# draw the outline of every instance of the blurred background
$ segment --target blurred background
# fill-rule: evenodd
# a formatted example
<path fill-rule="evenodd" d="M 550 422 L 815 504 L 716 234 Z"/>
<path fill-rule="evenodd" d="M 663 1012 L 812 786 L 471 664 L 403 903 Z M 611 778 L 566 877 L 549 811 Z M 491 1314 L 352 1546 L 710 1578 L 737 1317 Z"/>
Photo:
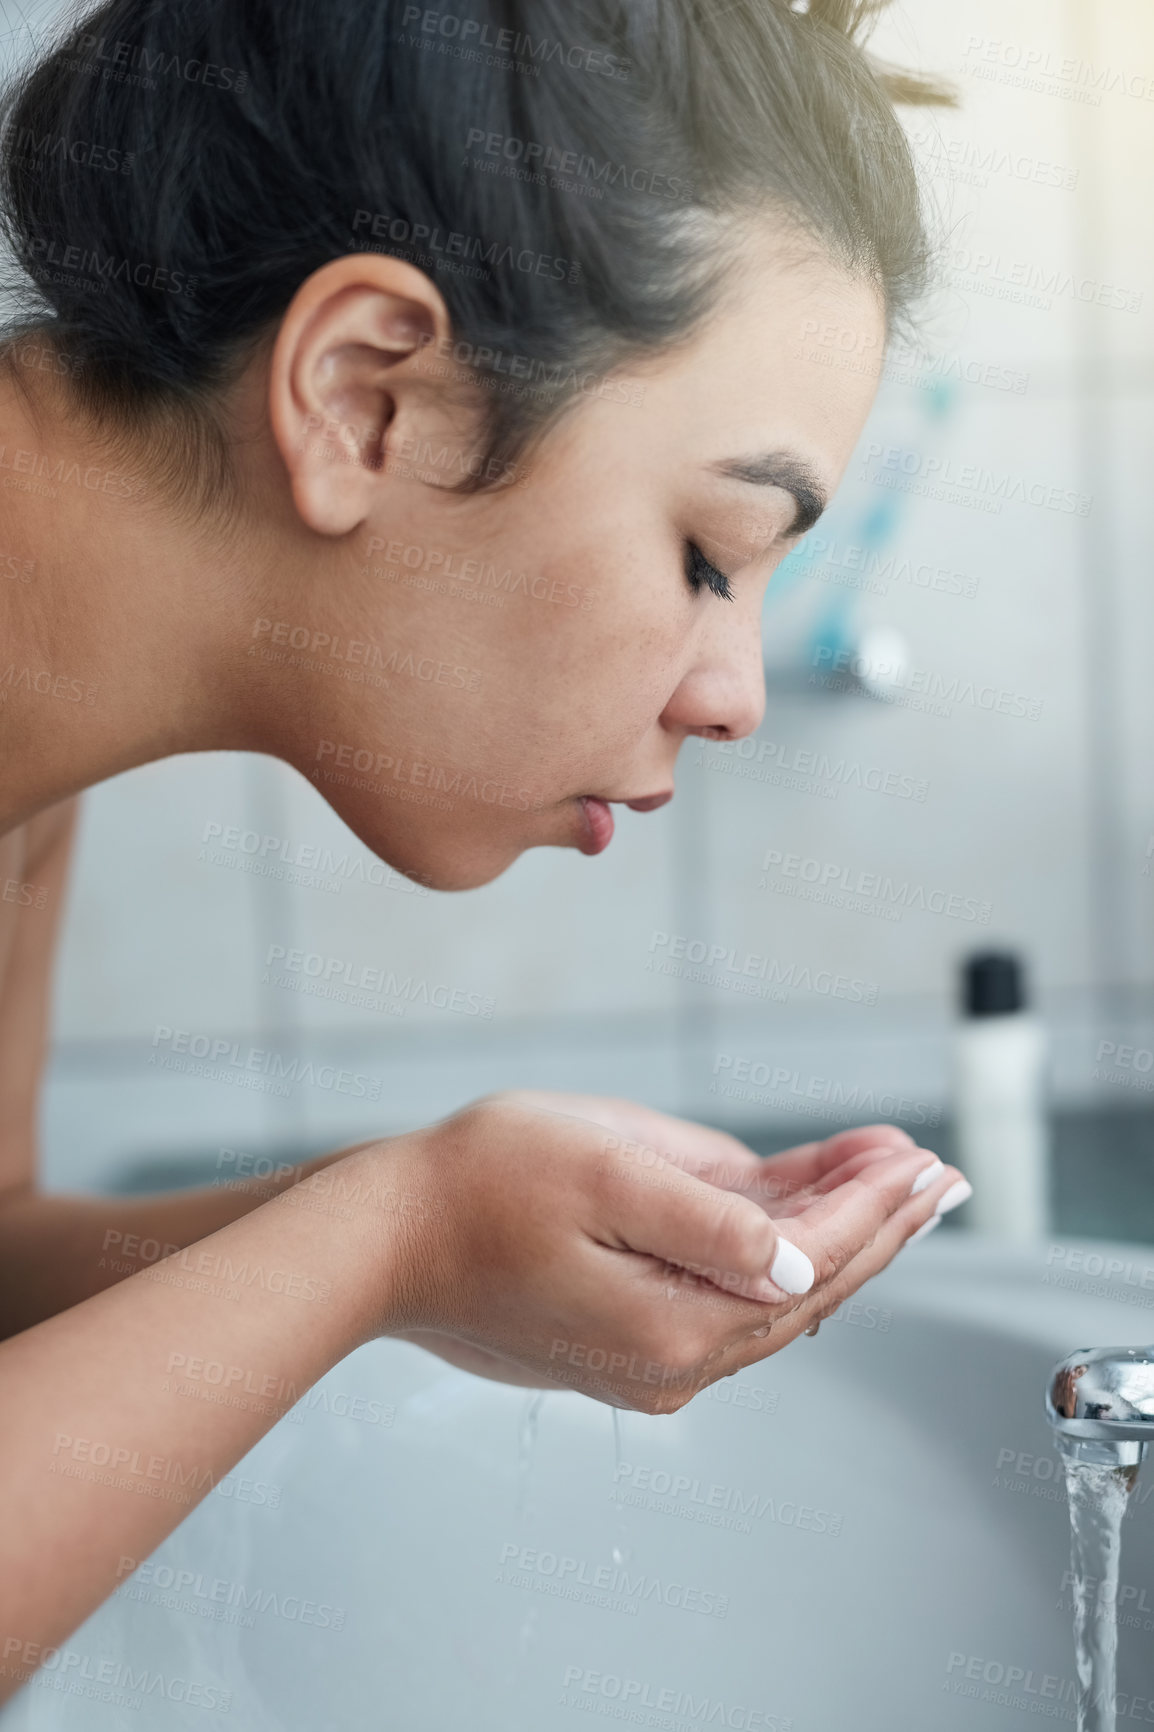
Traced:
<path fill-rule="evenodd" d="M 677 801 L 652 817 L 622 813 L 617 841 L 602 859 L 538 850 L 487 890 L 453 897 L 421 893 L 372 860 L 309 785 L 277 761 L 228 755 L 172 759 L 88 793 L 59 970 L 55 1038 L 43 1120 L 46 1182 L 53 1188 L 142 1189 L 230 1177 L 250 1159 L 289 1159 L 434 1120 L 481 1093 L 513 1085 L 621 1094 L 732 1129 L 767 1151 L 853 1123 L 896 1119 L 944 1155 L 951 1148 L 957 975 L 962 957 L 990 946 L 1019 954 L 1048 1037 L 1048 1117 L 1053 1140 L 1054 1230 L 1153 1240 L 1154 798 L 1151 793 L 1154 491 L 1154 16 L 1143 0 L 971 0 L 964 8 L 907 0 L 875 39 L 882 57 L 949 78 L 959 107 L 908 114 L 941 246 L 941 279 L 917 338 L 894 343 L 876 410 L 834 507 L 772 582 L 764 620 L 770 703 L 758 739 L 729 752 L 695 743 L 682 754 Z M 386 1011 L 360 1011 L 275 985 L 274 946 L 393 970 L 398 990 Z M 814 365 L 861 366 L 850 336 L 817 327 L 810 335 Z M 9 12 L 11 54 L 57 8 Z"/>

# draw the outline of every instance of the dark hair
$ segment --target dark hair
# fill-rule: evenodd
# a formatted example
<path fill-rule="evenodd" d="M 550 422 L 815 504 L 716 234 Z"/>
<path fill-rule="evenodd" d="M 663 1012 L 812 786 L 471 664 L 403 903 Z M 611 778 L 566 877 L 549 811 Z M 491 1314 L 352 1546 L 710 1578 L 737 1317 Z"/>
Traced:
<path fill-rule="evenodd" d="M 413 259 L 433 274 L 448 306 L 461 356 L 484 381 L 483 464 L 466 482 L 475 486 L 505 468 L 576 394 L 578 378 L 605 374 L 686 336 L 716 299 L 741 215 L 764 209 L 880 288 L 892 327 L 926 284 L 928 255 L 917 178 L 892 102 L 950 100 L 934 85 L 872 65 L 859 43 L 882 0 L 589 0 L 104 0 L 22 73 L 3 101 L 0 225 L 36 292 L 36 304 L 8 326 L 10 337 L 37 333 L 65 358 L 74 403 L 100 425 L 146 436 L 161 470 L 204 502 L 227 493 L 228 447 L 218 420 L 219 392 L 272 333 L 303 279 L 335 256 L 374 249 Z"/>

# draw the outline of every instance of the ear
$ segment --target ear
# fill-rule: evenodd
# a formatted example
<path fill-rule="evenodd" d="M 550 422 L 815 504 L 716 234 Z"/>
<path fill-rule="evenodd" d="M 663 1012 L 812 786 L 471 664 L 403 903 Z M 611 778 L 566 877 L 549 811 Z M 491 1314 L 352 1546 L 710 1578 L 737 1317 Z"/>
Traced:
<path fill-rule="evenodd" d="M 416 413 L 417 398 L 426 397 L 433 381 L 419 381 L 418 357 L 429 345 L 450 337 L 451 325 L 446 305 L 431 279 L 404 261 L 378 254 L 357 254 L 335 260 L 313 273 L 299 289 L 284 316 L 270 360 L 269 407 L 273 433 L 289 473 L 294 501 L 302 520 L 318 534 L 341 536 L 363 523 L 379 496 L 387 440 L 401 420 Z"/>

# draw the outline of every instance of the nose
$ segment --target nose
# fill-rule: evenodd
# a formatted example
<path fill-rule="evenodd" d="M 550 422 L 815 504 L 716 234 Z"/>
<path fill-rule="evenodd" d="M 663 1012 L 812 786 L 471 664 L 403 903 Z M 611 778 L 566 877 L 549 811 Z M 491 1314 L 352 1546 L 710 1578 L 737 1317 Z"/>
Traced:
<path fill-rule="evenodd" d="M 761 630 L 760 595 L 755 605 L 717 601 L 714 605 L 720 618 L 714 618 L 698 643 L 695 658 L 663 712 L 662 721 L 668 730 L 686 735 L 708 731 L 720 738 L 737 739 L 755 733 L 764 715 L 766 698 Z"/>

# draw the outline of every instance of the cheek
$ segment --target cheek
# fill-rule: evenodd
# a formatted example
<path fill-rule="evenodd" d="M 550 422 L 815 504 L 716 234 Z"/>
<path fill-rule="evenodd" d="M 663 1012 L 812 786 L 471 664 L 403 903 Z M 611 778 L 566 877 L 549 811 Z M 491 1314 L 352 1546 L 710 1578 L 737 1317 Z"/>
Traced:
<path fill-rule="evenodd" d="M 557 735 L 568 740 L 572 757 L 597 754 L 601 760 L 618 758 L 651 735 L 677 687 L 679 672 L 672 646 L 654 634 L 630 636 L 616 633 L 598 638 L 581 659 L 579 674 L 571 667 L 557 715 Z"/>

